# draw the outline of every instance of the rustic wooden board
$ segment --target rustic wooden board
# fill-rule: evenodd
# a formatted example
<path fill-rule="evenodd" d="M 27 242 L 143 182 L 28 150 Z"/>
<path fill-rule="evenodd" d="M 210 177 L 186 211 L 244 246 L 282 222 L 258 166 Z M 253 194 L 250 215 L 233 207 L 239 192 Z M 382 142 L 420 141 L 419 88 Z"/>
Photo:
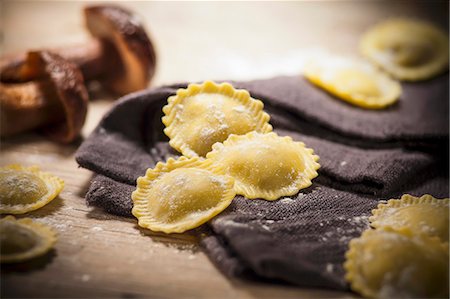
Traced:
<path fill-rule="evenodd" d="M 26 215 L 55 228 L 60 235 L 55 250 L 49 255 L 25 266 L 15 267 L 2 266 L 1 297 L 99 297 L 206 298 L 348 298 L 354 296 L 349 293 L 307 289 L 290 286 L 228 279 L 218 271 L 198 246 L 196 232 L 177 235 L 167 235 L 147 232 L 138 228 L 134 219 L 113 216 L 85 206 L 84 197 L 91 178 L 91 172 L 77 167 L 74 157 L 77 145 L 64 146 L 53 144 L 37 134 L 28 134 L 1 141 L 0 165 L 13 163 L 34 164 L 64 179 L 66 186 L 60 197 L 44 208 Z M 430 15 L 430 11 L 413 5 L 409 2 L 390 2 L 266 2 L 262 3 L 186 2 L 132 2 L 124 5 L 139 12 L 150 31 L 158 52 L 158 70 L 153 85 L 183 81 L 192 81 L 210 79 L 247 79 L 267 77 L 279 74 L 297 74 L 303 63 L 308 49 L 314 46 L 325 47 L 344 54 L 356 54 L 359 35 L 369 26 L 384 17 L 396 15 Z M 1 1 L 2 53 L 41 47 L 81 42 L 89 36 L 84 32 L 80 9 L 85 2 L 47 2 Z M 97 95 L 91 104 L 83 135 L 87 137 L 101 117 L 112 105 L 113 99 Z M 437 9 L 437 13 L 446 14 L 445 10 Z"/>

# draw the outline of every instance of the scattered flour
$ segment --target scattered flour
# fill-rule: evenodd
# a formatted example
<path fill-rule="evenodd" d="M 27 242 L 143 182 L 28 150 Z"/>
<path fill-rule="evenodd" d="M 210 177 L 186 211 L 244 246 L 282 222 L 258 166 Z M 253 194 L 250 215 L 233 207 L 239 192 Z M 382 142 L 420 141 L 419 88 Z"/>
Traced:
<path fill-rule="evenodd" d="M 157 156 L 158 154 L 158 150 L 154 147 L 153 146 L 150 150 L 150 152 L 153 156 Z"/>
<path fill-rule="evenodd" d="M 265 230 L 270 231 L 270 227 L 266 225 L 262 225 L 262 228 Z"/>
<path fill-rule="evenodd" d="M 239 105 L 239 106 L 232 107 L 234 108 L 232 110 L 237 112 L 242 113 L 247 111 L 245 107 L 243 105 Z"/>
<path fill-rule="evenodd" d="M 332 240 L 336 240 L 341 243 L 347 243 L 357 235 L 361 233 L 365 230 L 369 228 L 369 222 L 368 220 L 369 216 L 358 216 L 347 218 L 343 216 L 340 216 L 336 219 L 342 221 L 346 221 L 350 224 L 350 228 L 348 225 L 344 225 L 344 228 L 338 226 L 332 227 L 321 236 L 318 239 L 325 242 Z M 318 226 L 324 226 L 324 223 L 320 222 Z M 331 224 L 328 221 L 327 224 Z"/>
<path fill-rule="evenodd" d="M 216 224 L 223 225 L 221 226 L 239 227 L 246 228 L 250 227 L 247 224 L 236 222 L 230 219 L 221 218 L 217 218 L 219 219 L 214 220 Z"/>
<path fill-rule="evenodd" d="M 98 226 L 95 226 L 90 229 L 93 231 L 98 232 L 103 231 L 103 228 L 102 228 Z"/>
<path fill-rule="evenodd" d="M 326 270 L 328 273 L 332 273 L 334 269 L 334 265 L 330 263 L 327 263 L 326 266 Z"/>
<path fill-rule="evenodd" d="M 290 198 L 286 197 L 287 198 L 283 198 L 279 200 L 280 203 L 285 204 L 290 204 L 294 202 L 294 200 Z"/>

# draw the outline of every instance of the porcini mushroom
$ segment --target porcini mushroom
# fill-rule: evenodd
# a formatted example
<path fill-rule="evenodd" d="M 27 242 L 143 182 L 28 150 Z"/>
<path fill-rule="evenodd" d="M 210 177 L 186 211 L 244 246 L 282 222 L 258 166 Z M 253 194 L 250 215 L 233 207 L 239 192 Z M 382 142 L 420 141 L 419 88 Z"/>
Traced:
<path fill-rule="evenodd" d="M 118 94 L 124 94 L 146 88 L 155 71 L 156 55 L 153 46 L 138 17 L 131 12 L 121 7 L 110 5 L 87 6 L 84 10 L 87 28 L 94 38 L 78 46 L 51 49 L 64 58 L 75 63 L 80 69 L 86 81 L 96 80 L 101 82 L 106 88 Z M 18 54 L 8 58 L 9 63 L 0 62 L 0 68 L 3 82 L 17 82 L 16 71 L 24 61 L 25 54 Z"/>
<path fill-rule="evenodd" d="M 39 128 L 44 130 L 52 139 L 64 143 L 69 143 L 77 138 L 84 123 L 87 111 L 88 96 L 81 73 L 76 66 L 56 54 L 46 51 L 29 52 L 26 58 L 20 66 L 15 68 L 15 72 L 12 73 L 21 83 L 0 83 L 0 136 L 4 137 Z"/>

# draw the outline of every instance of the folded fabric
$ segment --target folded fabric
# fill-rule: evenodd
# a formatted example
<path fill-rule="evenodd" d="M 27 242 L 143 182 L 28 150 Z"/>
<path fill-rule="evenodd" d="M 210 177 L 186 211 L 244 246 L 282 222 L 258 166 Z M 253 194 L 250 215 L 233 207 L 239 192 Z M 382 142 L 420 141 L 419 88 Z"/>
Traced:
<path fill-rule="evenodd" d="M 319 176 L 311 187 L 294 196 L 271 202 L 260 200 L 249 200 L 237 195 L 229 208 L 211 221 L 212 234 L 203 239 L 202 243 L 211 259 L 226 273 L 232 275 L 246 275 L 286 281 L 301 285 L 346 289 L 342 264 L 349 239 L 357 236 L 368 226 L 367 217 L 379 200 L 393 198 L 408 192 L 417 195 L 429 193 L 437 197 L 448 197 L 447 147 L 440 148 L 442 139 L 448 138 L 447 111 L 448 103 L 438 97 L 442 91 L 440 78 L 415 86 L 404 86 L 406 95 L 399 104 L 385 111 L 368 111 L 350 106 L 317 89 L 299 77 L 281 77 L 272 79 L 247 82 L 235 82 L 236 86 L 248 88 L 253 97 L 261 99 L 265 104 L 275 130 L 280 135 L 288 135 L 314 149 L 321 158 Z M 86 196 L 87 203 L 118 215 L 131 216 L 131 193 L 135 188 L 135 180 L 158 162 L 179 154 L 170 148 L 161 123 L 162 109 L 168 97 L 186 84 L 181 84 L 132 94 L 120 100 L 79 148 L 75 158 L 80 165 L 96 173 Z M 427 143 L 435 146 L 424 151 L 405 148 L 405 142 L 409 144 Z M 408 88 L 417 89 L 420 96 L 430 89 L 430 99 L 415 98 Z"/>
<path fill-rule="evenodd" d="M 165 87 L 130 95 L 120 100 L 114 108 L 106 115 L 92 134 L 81 146 L 77 152 L 76 159 L 81 166 L 124 183 L 133 184 L 138 177 L 144 174 L 146 169 L 155 165 L 157 161 L 166 160 L 169 156 L 180 155 L 169 147 L 167 138 L 163 133 L 163 124 L 161 123 L 162 107 L 167 102 L 167 97 L 175 93 L 177 88 L 184 85 L 180 85 L 172 87 Z M 349 190 L 374 194 L 388 194 L 392 189 L 413 177 L 419 175 L 430 168 L 434 168 L 436 163 L 442 163 L 434 158 L 437 153 L 429 154 L 417 151 L 409 151 L 403 148 L 393 148 L 379 149 L 354 147 L 325 139 L 320 133 L 320 138 L 309 137 L 297 131 L 303 128 L 295 123 L 289 111 L 271 111 L 270 107 L 287 99 L 261 98 L 265 104 L 269 103 L 268 112 L 275 117 L 274 128 L 282 135 L 289 135 L 315 149 L 318 154 L 322 156 L 320 174 L 332 178 L 336 182 L 335 187 L 342 187 Z M 265 85 L 278 86 L 280 79 L 276 78 L 271 81 L 257 81 L 246 85 L 252 85 L 255 90 L 259 83 L 262 89 Z M 302 79 L 287 77 L 286 80 L 296 80 L 300 83 Z M 289 87 L 282 84 L 279 88 Z M 379 126 L 384 125 L 381 119 Z M 279 123 L 280 131 L 276 129 Z M 283 121 L 289 125 L 283 125 Z"/>
<path fill-rule="evenodd" d="M 377 197 L 338 190 L 318 184 L 312 186 L 296 195 L 271 202 L 263 200 L 250 200 L 240 196 L 236 197 L 228 209 L 214 218 L 210 223 L 213 233 L 204 237 L 201 242 L 212 261 L 227 275 L 254 278 L 267 278 L 285 281 L 308 287 L 325 287 L 343 290 L 347 289 L 342 264 L 345 259 L 345 252 L 351 239 L 359 236 L 368 226 L 368 217 L 371 211 L 379 202 Z M 134 186 L 118 182 L 104 176 L 98 175 L 93 178 L 86 199 L 88 204 L 102 208 L 111 213 L 123 216 L 131 216 L 132 201 L 131 194 L 134 190 Z M 412 189 L 406 189 L 391 197 L 399 197 L 403 192 L 418 196 L 427 193 L 434 194 L 437 198 L 448 197 L 448 178 L 436 177 L 415 185 Z"/>
<path fill-rule="evenodd" d="M 383 110 L 368 110 L 353 106 L 335 98 L 323 90 L 314 86 L 301 76 L 295 77 L 278 77 L 270 79 L 236 83 L 237 87 L 247 89 L 255 97 L 264 99 L 265 103 L 291 113 L 307 121 L 349 137 L 355 137 L 366 141 L 415 143 L 420 142 L 433 142 L 440 140 L 447 142 L 449 130 L 449 117 L 448 113 L 449 103 L 449 78 L 448 73 L 429 81 L 414 83 L 402 83 L 403 92 L 400 99 L 395 105 Z"/>
<path fill-rule="evenodd" d="M 381 149 L 363 149 L 333 142 L 315 137 L 287 130 L 277 129 L 277 134 L 290 136 L 295 140 L 305 142 L 309 147 L 313 148 L 320 158 L 321 169 L 319 171 L 320 175 L 319 180 L 340 189 L 346 189 L 356 192 L 379 195 L 380 196 L 392 194 L 396 191 L 414 176 L 417 177 L 423 177 L 436 176 L 435 169 L 440 167 L 433 156 L 420 152 L 407 150 L 403 148 Z"/>
<path fill-rule="evenodd" d="M 131 193 L 137 188 L 135 186 L 118 182 L 108 177 L 100 175 L 94 175 L 90 183 L 89 189 L 85 196 L 86 202 L 88 206 L 99 207 L 109 213 L 121 216 L 132 217 L 131 211 L 132 209 Z"/>

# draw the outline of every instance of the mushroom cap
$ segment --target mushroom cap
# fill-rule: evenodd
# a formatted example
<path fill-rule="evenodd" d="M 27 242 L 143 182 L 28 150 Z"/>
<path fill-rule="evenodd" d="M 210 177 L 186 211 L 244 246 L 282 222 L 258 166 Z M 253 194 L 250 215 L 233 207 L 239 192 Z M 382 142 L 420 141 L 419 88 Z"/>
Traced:
<path fill-rule="evenodd" d="M 62 143 L 69 143 L 73 141 L 78 137 L 83 126 L 86 118 L 88 103 L 88 95 L 82 75 L 77 66 L 54 53 L 46 51 L 33 51 L 28 53 L 25 64 L 20 70 L 19 77 L 24 81 L 46 80 L 50 82 L 53 89 L 52 93 L 56 96 L 64 110 L 65 121 L 47 126 L 43 128 L 44 132 L 49 135 L 52 139 Z"/>
<path fill-rule="evenodd" d="M 21 81 L 20 74 L 20 69 L 23 65 L 24 61 L 26 57 L 25 53 L 20 53 L 18 54 L 11 54 L 0 57 L 0 81 L 3 83 L 18 83 Z"/>
<path fill-rule="evenodd" d="M 105 52 L 105 64 L 110 66 L 108 78 L 104 78 L 106 84 L 112 91 L 120 94 L 124 94 L 146 88 L 149 82 L 154 75 L 156 63 L 156 54 L 153 45 L 140 20 L 135 14 L 123 8 L 112 5 L 96 5 L 86 7 L 84 11 L 85 12 L 86 24 L 88 29 L 92 35 L 104 41 L 103 45 Z"/>

